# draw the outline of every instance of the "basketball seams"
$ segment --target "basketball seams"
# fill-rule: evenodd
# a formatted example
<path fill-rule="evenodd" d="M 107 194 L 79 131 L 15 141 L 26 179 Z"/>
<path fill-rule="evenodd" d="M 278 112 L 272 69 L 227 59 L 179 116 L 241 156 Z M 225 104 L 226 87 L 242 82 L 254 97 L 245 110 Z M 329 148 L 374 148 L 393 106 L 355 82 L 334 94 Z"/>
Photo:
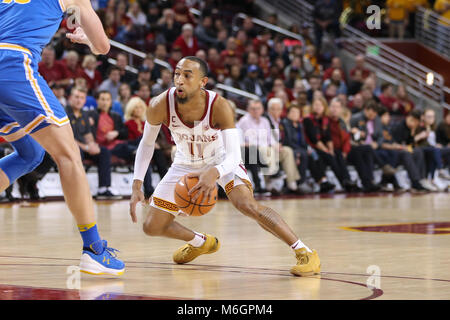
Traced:
<path fill-rule="evenodd" d="M 203 200 L 203 196 L 195 202 L 192 202 L 192 197 L 185 198 L 187 194 L 192 186 L 189 185 L 193 183 L 191 183 L 189 178 L 185 174 L 176 185 L 174 192 L 175 197 L 175 201 L 180 209 L 189 216 L 200 216 L 204 215 L 210 211 L 215 204 L 217 200 L 217 188 L 212 197 L 213 203 L 203 204 L 198 203 Z M 183 202 L 180 206 L 177 202 L 178 199 L 178 202 Z M 184 184 L 184 188 L 182 188 L 182 184 Z"/>

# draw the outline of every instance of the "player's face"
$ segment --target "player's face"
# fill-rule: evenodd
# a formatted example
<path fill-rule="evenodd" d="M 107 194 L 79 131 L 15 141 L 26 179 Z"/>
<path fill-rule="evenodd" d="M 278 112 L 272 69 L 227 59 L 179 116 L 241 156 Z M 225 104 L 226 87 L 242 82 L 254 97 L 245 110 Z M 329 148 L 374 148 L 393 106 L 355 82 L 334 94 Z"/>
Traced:
<path fill-rule="evenodd" d="M 185 59 L 182 59 L 177 65 L 174 74 L 174 84 L 176 88 L 176 98 L 178 103 L 182 104 L 186 103 L 202 88 L 206 85 L 207 81 L 207 77 L 204 77 L 200 69 L 200 65 L 196 62 Z"/>

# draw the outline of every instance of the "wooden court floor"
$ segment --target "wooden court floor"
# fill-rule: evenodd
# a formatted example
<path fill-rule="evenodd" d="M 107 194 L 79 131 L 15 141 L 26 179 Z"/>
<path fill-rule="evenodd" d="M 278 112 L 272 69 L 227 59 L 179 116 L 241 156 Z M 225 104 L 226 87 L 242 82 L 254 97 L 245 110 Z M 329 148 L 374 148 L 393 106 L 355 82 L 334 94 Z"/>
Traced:
<path fill-rule="evenodd" d="M 126 261 L 126 273 L 119 278 L 99 277 L 78 274 L 77 267 L 81 253 L 81 241 L 73 219 L 64 202 L 0 204 L 0 299 L 281 299 L 285 300 L 324 299 L 450 299 L 450 196 L 447 192 L 438 194 L 359 197 L 334 196 L 329 198 L 277 199 L 260 201 L 278 211 L 307 245 L 318 250 L 322 264 L 322 275 L 299 278 L 290 275 L 289 268 L 296 262 L 292 250 L 233 208 L 230 202 L 221 200 L 208 215 L 197 218 L 180 217 L 179 221 L 196 231 L 213 234 L 221 240 L 222 247 L 217 253 L 200 257 L 189 265 L 175 265 L 171 259 L 173 251 L 181 245 L 179 241 L 162 238 L 148 238 L 142 231 L 142 222 L 145 216 L 145 208 L 140 209 L 138 224 L 133 224 L 129 218 L 127 201 L 111 202 L 100 202 L 96 204 L 100 232 L 110 245 L 120 250 L 119 256 Z"/>

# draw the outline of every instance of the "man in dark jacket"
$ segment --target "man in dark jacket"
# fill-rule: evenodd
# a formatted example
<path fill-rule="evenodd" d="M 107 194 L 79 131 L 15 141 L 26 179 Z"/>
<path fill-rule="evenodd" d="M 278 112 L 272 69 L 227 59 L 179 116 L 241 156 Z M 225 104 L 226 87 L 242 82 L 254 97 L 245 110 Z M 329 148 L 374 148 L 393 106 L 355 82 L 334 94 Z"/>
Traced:
<path fill-rule="evenodd" d="M 373 100 L 369 100 L 364 105 L 363 111 L 353 115 L 351 119 L 350 124 L 353 141 L 358 145 L 369 145 L 375 151 L 379 148 L 383 137 L 382 124 L 378 114 L 379 104 Z M 388 163 L 378 156 L 376 152 L 375 153 L 375 161 L 382 170 L 384 176 L 388 181 L 387 177 L 394 176 L 396 172 L 394 168 Z"/>
<path fill-rule="evenodd" d="M 87 92 L 83 89 L 74 87 L 71 92 L 66 110 L 68 116 L 72 127 L 75 139 L 80 148 L 81 156 L 84 159 L 92 160 L 97 165 L 98 171 L 98 183 L 99 187 L 96 199 L 121 199 L 121 197 L 113 194 L 109 188 L 111 184 L 111 153 L 107 148 L 99 146 L 95 141 L 92 131 L 89 118 L 87 112 L 82 110 L 86 100 Z"/>

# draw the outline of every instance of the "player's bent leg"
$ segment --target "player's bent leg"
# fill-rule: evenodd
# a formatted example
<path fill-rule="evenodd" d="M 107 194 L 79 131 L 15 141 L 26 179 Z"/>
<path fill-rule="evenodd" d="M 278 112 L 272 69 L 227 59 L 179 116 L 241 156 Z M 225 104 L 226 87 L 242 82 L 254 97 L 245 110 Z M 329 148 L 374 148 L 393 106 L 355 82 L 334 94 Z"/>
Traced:
<path fill-rule="evenodd" d="M 216 252 L 220 246 L 218 239 L 210 235 L 197 233 L 187 228 L 175 221 L 175 216 L 172 214 L 158 208 L 151 206 L 147 217 L 143 225 L 143 232 L 150 236 L 161 236 L 186 241 L 188 243 L 176 250 L 173 255 L 173 261 L 178 264 L 182 264 L 190 262 L 202 254 L 210 254 Z"/>
<path fill-rule="evenodd" d="M 23 129 L 22 129 L 9 135 L 3 136 L 14 148 L 14 152 L 0 159 L 0 192 L 2 192 L 12 184 L 16 180 L 22 176 L 34 170 L 42 161 L 45 154 L 44 150 L 34 139 L 27 135 Z"/>
<path fill-rule="evenodd" d="M 298 276 L 306 276 L 320 273 L 321 263 L 318 255 L 315 250 L 310 250 L 307 246 L 303 244 L 277 212 L 270 208 L 257 203 L 248 187 L 244 185 L 238 185 L 228 193 L 228 197 L 236 208 L 244 214 L 252 218 L 257 221 L 259 225 L 279 238 L 287 244 L 294 250 L 297 260 L 297 264 L 291 268 L 291 274 Z"/>
<path fill-rule="evenodd" d="M 58 166 L 61 183 L 67 204 L 77 223 L 83 242 L 83 248 L 80 266 L 80 271 L 91 274 L 97 274 L 119 275 L 123 274 L 125 266 L 123 262 L 116 258 L 116 250 L 107 246 L 107 242 L 100 238 L 95 220 L 92 197 L 84 168 L 82 164 L 79 149 L 74 139 L 72 128 L 68 124 L 60 126 L 49 125 L 31 134 L 35 140 L 39 142 L 52 157 Z"/>
<path fill-rule="evenodd" d="M 237 185 L 228 195 L 228 197 L 234 206 L 245 215 L 255 220 L 263 227 L 278 237 L 287 244 L 290 245 L 299 239 L 298 238 L 277 212 L 270 208 L 259 204 L 254 198 L 253 195 L 246 185 Z"/>

